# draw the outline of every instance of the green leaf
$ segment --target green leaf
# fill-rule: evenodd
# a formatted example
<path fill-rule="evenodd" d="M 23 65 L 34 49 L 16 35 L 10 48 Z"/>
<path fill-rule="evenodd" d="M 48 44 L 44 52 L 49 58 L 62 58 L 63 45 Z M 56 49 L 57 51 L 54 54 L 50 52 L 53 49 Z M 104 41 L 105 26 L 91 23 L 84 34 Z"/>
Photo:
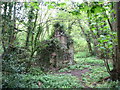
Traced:
<path fill-rule="evenodd" d="M 99 13 L 104 12 L 106 10 L 104 8 L 98 5 L 96 5 L 92 7 L 90 11 L 92 11 L 90 12 L 96 14 Z"/>
<path fill-rule="evenodd" d="M 79 15 L 80 14 L 79 10 L 75 10 L 69 13 L 72 13 L 74 15 Z"/>
<path fill-rule="evenodd" d="M 55 7 L 52 5 L 48 5 L 48 9 L 53 9 Z"/>
<path fill-rule="evenodd" d="M 39 9 L 39 6 L 34 6 L 35 9 Z"/>
<path fill-rule="evenodd" d="M 104 11 L 104 8 L 99 6 L 95 8 L 95 12 L 98 13 L 100 13 Z"/>
<path fill-rule="evenodd" d="M 36 2 L 31 2 L 30 5 L 31 6 L 35 9 L 39 9 L 39 4 Z"/>
<path fill-rule="evenodd" d="M 100 49 L 105 50 L 105 47 L 100 47 Z"/>
<path fill-rule="evenodd" d="M 50 3 L 53 5 L 57 5 L 56 4 L 54 1 Z"/>
<path fill-rule="evenodd" d="M 61 6 L 65 6 L 67 4 L 65 3 L 60 3 Z"/>
<path fill-rule="evenodd" d="M 84 10 L 86 11 L 90 9 L 90 7 L 88 6 L 84 6 Z"/>
<path fill-rule="evenodd" d="M 27 7 L 28 9 L 29 5 L 26 1 L 24 5 L 26 9 Z"/>
<path fill-rule="evenodd" d="M 65 3 L 58 3 L 57 6 L 59 7 L 63 7 L 67 4 Z"/>
<path fill-rule="evenodd" d="M 100 35 L 100 37 L 106 37 L 104 35 Z"/>

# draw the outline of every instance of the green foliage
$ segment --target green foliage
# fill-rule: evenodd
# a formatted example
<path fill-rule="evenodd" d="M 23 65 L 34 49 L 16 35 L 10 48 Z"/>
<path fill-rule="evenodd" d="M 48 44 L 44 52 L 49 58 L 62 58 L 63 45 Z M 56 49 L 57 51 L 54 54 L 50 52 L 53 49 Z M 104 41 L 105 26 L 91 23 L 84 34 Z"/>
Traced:
<path fill-rule="evenodd" d="M 81 87 L 79 81 L 76 77 L 69 75 L 53 75 L 55 76 L 51 75 L 47 75 L 42 77 L 41 78 L 41 82 L 43 82 L 43 83 L 42 87 L 45 88 L 77 88 Z"/>
<path fill-rule="evenodd" d="M 89 55 L 91 54 L 86 51 L 82 52 L 79 52 L 75 54 L 75 57 L 78 58 L 85 58 L 91 56 Z"/>
<path fill-rule="evenodd" d="M 74 40 L 74 44 L 75 50 L 74 48 L 75 52 L 75 53 L 80 52 L 88 51 L 87 44 L 84 38 L 80 37 L 82 38 L 78 38 L 77 35 L 73 38 Z M 75 32 L 74 34 L 76 34 Z M 79 55 L 81 55 L 80 53 Z"/>
<path fill-rule="evenodd" d="M 113 49 L 116 43 L 116 37 L 115 39 L 116 33 L 111 33 L 113 34 L 105 35 L 100 35 L 99 39 L 98 37 L 99 44 L 96 46 L 98 46 L 100 51 L 104 53 L 104 54 L 109 56 L 109 59 L 111 57 L 113 53 Z M 105 53 L 108 52 L 109 51 L 109 53 Z"/>
<path fill-rule="evenodd" d="M 105 4 L 104 2 L 98 3 L 100 2 L 87 2 L 85 3 L 80 4 L 78 3 L 74 4 L 77 6 L 75 8 L 71 10 L 71 12 L 74 16 L 79 17 L 80 17 L 81 21 L 85 21 L 86 22 L 85 23 L 80 25 L 84 25 L 81 27 L 86 27 L 87 25 L 89 29 L 82 29 L 84 30 L 83 35 L 84 33 L 86 39 L 87 41 L 89 37 L 89 42 L 92 43 L 93 46 L 92 49 L 95 54 L 101 58 L 111 58 L 113 53 L 113 47 L 114 47 L 113 43 L 116 43 L 116 39 L 115 36 L 116 38 L 115 32 L 113 32 L 112 28 L 111 30 L 110 24 L 113 19 L 109 18 L 111 13 L 109 12 L 111 7 L 112 3 Z M 81 16 L 83 15 L 84 17 Z M 88 20 L 88 23 L 86 23 L 87 22 Z M 110 23 L 108 23 L 109 21 Z M 97 54 L 96 52 L 97 50 Z M 108 12 L 110 13 L 107 13 Z M 113 33 L 115 34 L 112 34 Z M 101 37 L 102 36 L 104 37 Z M 107 53 L 108 52 L 110 53 Z"/>
<path fill-rule="evenodd" d="M 109 75 L 106 70 L 105 67 L 97 66 L 92 66 L 90 70 L 91 71 L 83 75 L 83 79 L 85 79 L 85 81 L 88 85 L 89 84 L 91 83 L 92 85 L 92 82 L 96 82 L 104 78 L 105 77 L 109 76 Z M 86 77 L 87 77 L 87 78 L 86 79 Z M 87 83 L 87 82 L 88 82 L 89 83 Z"/>
<path fill-rule="evenodd" d="M 0 49 L 0 53 L 1 55 L 4 51 L 2 47 L 2 44 L 0 44 L 0 47 L 1 51 Z"/>
<path fill-rule="evenodd" d="M 102 56 L 99 58 L 106 58 L 111 59 L 113 54 L 114 54 L 113 49 L 117 43 L 116 34 L 115 30 L 110 27 L 110 23 L 112 24 L 116 20 L 115 17 L 111 17 L 111 13 L 115 14 L 113 7 L 111 2 L 106 4 L 105 2 L 93 2 L 75 3 L 53 2 L 55 1 L 47 2 L 42 1 L 40 2 L 26 2 L 22 4 L 20 3 L 14 4 L 16 3 L 11 3 L 5 2 L 0 5 L 3 11 L 1 12 L 2 20 L 2 26 L 0 29 L 2 33 L 2 37 L 0 37 L 2 41 L 2 45 L 0 47 L 1 51 L 0 52 L 1 55 L 3 53 L 2 67 L 3 75 L 3 87 L 10 88 L 77 88 L 82 87 L 77 77 L 69 75 L 61 75 L 47 74 L 43 72 L 40 68 L 30 64 L 36 63 L 38 58 L 33 58 L 37 54 L 40 60 L 46 60 L 47 64 L 51 58 L 48 58 L 50 54 L 56 50 L 60 53 L 61 46 L 57 39 L 50 39 L 50 36 L 53 31 L 53 24 L 56 22 L 62 22 L 63 25 L 60 25 L 61 30 L 63 29 L 71 35 L 74 42 L 75 54 L 75 60 L 76 64 L 64 68 L 58 71 L 61 72 L 69 72 L 73 70 L 82 70 L 87 69 L 90 71 L 82 75 L 82 80 L 87 86 L 92 87 L 103 87 L 101 88 L 110 87 L 118 87 L 119 82 L 115 82 L 109 81 L 96 84 L 98 85 L 93 85 L 93 83 L 98 81 L 105 77 L 109 76 L 105 67 L 103 60 L 99 59 L 96 57 L 90 57 L 90 53 L 88 53 L 89 48 L 87 42 L 89 39 L 93 52 L 98 56 Z M 109 63 L 110 69 L 113 69 L 112 64 L 110 59 Z M 73 43 L 73 41 L 69 39 L 69 43 Z M 81 26 L 83 27 L 83 32 L 80 27 Z M 5 46 L 7 51 L 3 50 Z M 47 40 L 44 43 L 43 40 Z M 12 45 L 14 47 L 8 47 Z M 39 60 L 39 63 L 43 65 Z"/>
<path fill-rule="evenodd" d="M 72 65 L 65 68 L 59 70 L 59 72 L 70 72 L 72 70 L 83 70 L 88 68 L 92 68 L 91 67 L 90 65 L 86 65 L 76 64 L 74 65 Z"/>
<path fill-rule="evenodd" d="M 47 75 L 41 75 L 37 76 L 39 75 L 34 75 L 34 76 L 30 74 L 24 75 L 26 74 L 13 74 L 15 75 L 10 75 L 6 77 L 3 77 L 3 86 L 9 88 L 79 88 L 81 87 L 80 84 L 79 80 L 75 77 L 70 75 L 49 75 L 51 74 Z M 40 85 L 40 87 L 38 83 L 42 84 Z"/>
<path fill-rule="evenodd" d="M 75 61 L 76 63 L 81 65 L 84 64 L 84 65 L 89 64 L 89 65 L 96 64 L 104 65 L 104 61 L 102 59 L 98 59 L 94 56 L 91 57 L 88 52 L 77 52 L 79 53 L 75 54 Z"/>
<path fill-rule="evenodd" d="M 12 59 L 8 60 L 3 60 L 2 63 L 3 63 L 2 66 L 3 64 L 2 70 L 3 68 L 3 73 L 7 72 L 10 73 L 18 73 L 25 72 L 26 68 L 27 67 L 25 62 L 20 63 L 20 62 L 16 60 L 10 60 Z M 7 67 L 6 68 L 6 66 L 7 66 Z"/>
<path fill-rule="evenodd" d="M 2 56 L 3 60 L 2 58 L 2 63 L 3 67 L 2 68 L 3 72 L 16 73 L 25 72 L 27 65 L 28 65 L 30 52 L 27 50 L 21 47 L 10 47 L 7 52 L 4 52 Z"/>
<path fill-rule="evenodd" d="M 87 58 L 80 58 L 76 60 L 77 63 L 84 62 L 81 64 L 88 64 L 92 65 L 93 64 L 97 64 L 104 65 L 104 61 L 100 59 L 96 59 L 96 57 L 89 57 Z"/>
<path fill-rule="evenodd" d="M 62 8 L 66 6 L 66 3 L 62 3 L 61 1 L 61 3 L 57 3 L 53 1 L 49 2 L 45 2 L 45 5 L 47 5 L 48 9 L 53 9 L 57 7 L 60 8 Z"/>
<path fill-rule="evenodd" d="M 22 74 L 15 73 L 17 74 L 6 75 L 8 76 L 3 76 L 3 88 L 39 88 L 37 84 L 37 83 L 34 82 L 32 78 L 33 76 L 29 74 L 28 75 Z"/>
<path fill-rule="evenodd" d="M 90 11 L 92 13 L 97 14 L 105 11 L 105 9 L 99 5 L 93 5 Z"/>
<path fill-rule="evenodd" d="M 118 81 L 106 81 L 108 82 L 103 82 L 103 84 L 97 84 L 96 88 L 114 88 L 119 89 L 120 87 L 120 82 Z"/>
<path fill-rule="evenodd" d="M 79 70 L 83 70 L 90 67 L 90 65 L 83 65 L 85 66 L 77 64 L 75 65 L 74 65 L 67 67 L 71 70 L 77 70 L 75 69 Z"/>
<path fill-rule="evenodd" d="M 40 75 L 45 73 L 40 69 L 42 68 L 38 67 L 34 66 L 35 67 L 30 67 L 30 69 L 28 70 L 31 75 Z"/>
<path fill-rule="evenodd" d="M 45 5 L 47 5 L 48 9 L 54 9 L 56 5 L 57 4 L 53 1 L 54 2 L 45 2 Z"/>
<path fill-rule="evenodd" d="M 110 83 L 106 81 L 104 83 L 104 81 L 100 83 L 96 83 L 106 77 L 110 76 L 109 75 L 104 65 L 104 61 L 100 59 L 98 59 L 95 57 L 89 57 L 83 58 L 79 57 L 75 57 L 76 64 L 74 65 L 69 66 L 58 71 L 61 72 L 71 72 L 73 70 L 81 70 L 88 69 L 89 71 L 83 74 L 82 75 L 82 81 L 80 82 L 85 83 L 85 85 L 93 88 L 96 87 L 94 88 L 99 87 L 99 88 L 103 87 L 106 88 L 110 87 L 110 88 L 114 87 L 118 87 L 117 82 L 115 82 L 111 81 Z M 112 70 L 112 63 L 109 64 L 111 65 L 109 65 Z M 80 53 L 76 53 L 78 54 L 74 56 L 80 56 L 78 55 L 82 53 Z"/>
<path fill-rule="evenodd" d="M 74 68 L 75 70 L 78 66 L 77 65 L 81 66 L 79 68 L 85 67 L 82 69 L 88 68 L 89 70 L 89 72 L 87 72 L 84 74 L 82 74 L 82 82 L 86 84 L 85 85 L 93 88 L 96 87 L 94 88 L 98 87 L 101 88 L 101 87 L 105 88 L 109 88 L 110 86 L 110 88 L 114 86 L 115 87 L 117 87 L 117 82 L 115 82 L 111 81 L 110 83 L 106 81 L 101 83 L 96 83 L 106 77 L 110 76 L 109 75 L 104 65 L 104 61 L 100 59 L 98 59 L 95 57 L 89 57 L 83 58 L 75 57 L 75 60 L 77 64 L 72 66 L 72 67 L 76 67 Z M 109 65 L 112 70 L 112 63 L 109 64 L 111 65 Z M 75 56 L 77 56 L 81 53 L 77 53 L 79 54 Z"/>
<path fill-rule="evenodd" d="M 70 70 L 67 68 L 62 68 L 64 69 L 60 69 L 59 72 L 65 72 L 65 71 L 69 72 Z"/>
<path fill-rule="evenodd" d="M 25 8 L 30 8 L 31 7 L 35 9 L 39 9 L 39 3 L 37 2 L 29 2 L 31 3 L 25 2 L 24 4 Z"/>

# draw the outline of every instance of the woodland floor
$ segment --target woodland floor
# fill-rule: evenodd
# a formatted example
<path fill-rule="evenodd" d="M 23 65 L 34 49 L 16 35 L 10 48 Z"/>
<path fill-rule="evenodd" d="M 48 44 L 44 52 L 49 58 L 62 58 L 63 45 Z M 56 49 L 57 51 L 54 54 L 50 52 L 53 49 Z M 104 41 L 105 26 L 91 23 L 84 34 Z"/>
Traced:
<path fill-rule="evenodd" d="M 86 86 L 82 80 L 82 74 L 86 74 L 84 73 L 89 72 L 89 69 L 86 69 L 82 70 L 72 70 L 69 72 L 67 71 L 63 72 L 59 72 L 55 74 L 70 74 L 70 75 L 75 76 L 81 81 L 79 82 L 83 82 L 82 83 L 85 88 L 89 88 L 90 87 Z"/>
<path fill-rule="evenodd" d="M 92 57 L 85 55 L 87 54 L 80 55 L 79 53 L 75 55 L 75 58 L 76 64 L 69 66 L 59 70 L 52 75 L 57 74 L 68 75 L 68 74 L 72 76 L 74 76 L 79 79 L 80 82 L 84 88 L 98 87 L 102 85 L 104 86 L 103 87 L 108 87 L 103 85 L 106 83 L 104 82 L 107 82 L 111 80 L 107 77 L 109 77 L 109 74 L 108 74 L 104 65 L 104 61 L 100 59 L 96 58 L 98 57 Z"/>
<path fill-rule="evenodd" d="M 118 82 L 114 82 L 109 79 L 109 74 L 106 69 L 104 63 L 104 61 L 94 56 L 89 56 L 87 52 L 80 52 L 76 53 L 74 58 L 75 62 L 75 64 L 73 65 L 66 65 L 66 67 L 59 69 L 61 68 L 53 68 L 48 72 L 39 71 L 41 70 L 36 68 L 31 67 L 31 69 L 29 73 L 25 74 L 16 74 L 9 77 L 11 78 L 2 77 L 9 82 L 8 85 L 9 87 L 13 87 L 13 86 L 14 85 L 14 87 L 18 87 L 18 86 L 24 88 L 104 88 L 119 87 Z M 109 65 L 112 70 L 112 64 L 109 64 Z M 11 83 L 14 83 L 12 86 L 11 86 Z M 10 81 L 11 79 L 12 81 L 12 82 Z M 16 76 L 16 80 L 15 78 Z"/>

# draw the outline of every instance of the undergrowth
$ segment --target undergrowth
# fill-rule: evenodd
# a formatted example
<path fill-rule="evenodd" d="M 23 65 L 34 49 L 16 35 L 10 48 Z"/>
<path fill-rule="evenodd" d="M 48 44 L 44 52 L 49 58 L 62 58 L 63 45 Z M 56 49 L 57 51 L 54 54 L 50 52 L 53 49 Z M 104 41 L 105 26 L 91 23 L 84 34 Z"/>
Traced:
<path fill-rule="evenodd" d="M 78 88 L 82 87 L 80 84 L 80 83 L 79 79 L 74 76 L 68 75 L 54 75 L 48 74 L 40 75 L 24 74 L 12 74 L 14 75 L 10 75 L 6 77 L 8 78 L 4 77 L 5 78 L 4 85 L 2 85 L 6 88 Z M 11 80 L 13 81 L 10 81 Z"/>
<path fill-rule="evenodd" d="M 93 56 L 86 55 L 87 53 L 88 52 L 83 52 L 83 54 L 81 54 L 82 52 L 75 54 L 75 62 L 77 62 L 73 65 L 71 65 L 59 70 L 58 72 L 69 72 L 73 70 L 81 70 L 88 69 L 89 71 L 83 74 L 82 73 L 81 79 L 83 80 L 81 80 L 77 77 L 70 74 L 56 74 L 46 73 L 42 71 L 39 67 L 34 67 L 30 68 L 28 73 L 24 74 L 25 73 L 16 73 L 7 75 L 3 75 L 2 80 L 3 78 L 2 84 L 4 88 L 81 88 L 87 86 L 87 87 L 98 88 L 111 88 L 113 87 L 120 88 L 120 82 L 116 82 L 109 80 L 105 81 L 101 81 L 99 84 L 98 82 L 104 78 L 109 76 L 109 75 L 104 65 L 104 61 Z M 110 64 L 110 68 L 112 68 L 112 64 Z M 82 85 L 84 84 L 85 86 Z"/>
<path fill-rule="evenodd" d="M 104 61 L 101 59 L 96 58 L 95 56 L 91 56 L 87 55 L 87 52 L 80 52 L 75 55 L 75 60 L 76 64 L 74 65 L 69 66 L 63 69 L 59 70 L 59 72 L 63 72 L 68 71 L 68 72 L 72 70 L 77 70 L 75 69 L 79 70 L 83 70 L 87 68 L 88 70 L 89 68 L 89 72 L 87 72 L 84 74 L 82 74 L 82 83 L 84 83 L 87 87 L 98 88 L 107 88 L 120 87 L 119 85 L 120 85 L 118 81 L 117 82 L 109 80 L 107 81 L 101 81 L 103 79 L 107 77 L 109 77 L 109 73 L 108 73 L 104 64 Z M 109 63 L 110 68 L 112 69 L 112 63 Z M 98 83 L 100 80 L 101 82 L 102 83 Z"/>

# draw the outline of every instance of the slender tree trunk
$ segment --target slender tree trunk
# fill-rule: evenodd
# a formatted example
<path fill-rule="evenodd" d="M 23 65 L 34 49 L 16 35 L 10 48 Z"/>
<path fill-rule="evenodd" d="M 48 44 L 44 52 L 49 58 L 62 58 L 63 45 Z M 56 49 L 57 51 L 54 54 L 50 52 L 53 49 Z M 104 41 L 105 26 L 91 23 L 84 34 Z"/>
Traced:
<path fill-rule="evenodd" d="M 8 15 L 8 38 L 9 42 L 8 40 L 8 45 L 12 45 L 11 44 L 12 41 L 11 41 L 13 38 L 12 39 L 13 31 L 14 28 L 13 27 L 12 14 L 13 2 L 9 2 L 8 5 L 9 10 Z"/>
<path fill-rule="evenodd" d="M 33 34 L 32 30 L 33 24 L 32 25 L 33 15 L 33 9 L 32 6 L 28 14 L 28 25 L 27 32 L 26 41 L 26 45 L 25 45 L 28 49 L 29 45 L 30 39 L 32 32 Z"/>
<path fill-rule="evenodd" d="M 117 58 L 118 56 L 117 60 L 117 64 L 116 69 L 117 69 L 117 73 L 120 75 L 120 2 L 117 2 L 117 32 L 118 44 L 118 49 Z M 120 76 L 119 77 L 120 80 Z"/>
<path fill-rule="evenodd" d="M 93 52 L 90 40 L 89 38 L 90 38 L 87 33 L 86 34 L 82 26 L 81 25 L 79 25 L 82 31 L 82 32 L 84 35 L 85 36 L 88 47 L 89 51 L 90 54 L 93 55 Z M 80 22 L 78 23 L 80 24 Z"/>
<path fill-rule="evenodd" d="M 120 2 L 117 2 L 117 30 L 118 42 L 118 48 L 120 52 Z"/>
<path fill-rule="evenodd" d="M 117 2 L 116 5 L 116 9 L 117 23 L 117 33 L 118 45 L 116 47 L 116 51 L 115 49 L 116 53 L 116 58 L 114 59 L 117 59 L 113 61 L 114 66 L 112 71 L 111 72 L 111 76 L 112 80 L 120 80 L 120 2 Z"/>
<path fill-rule="evenodd" d="M 16 19 L 15 21 L 16 17 L 15 19 L 16 15 L 16 2 L 13 3 L 15 4 L 11 5 L 14 7 L 13 16 L 13 21 L 11 21 L 12 24 L 11 25 L 12 27 L 11 28 L 10 41 L 10 45 L 13 45 L 15 40 L 16 39 L 15 34 L 14 28 L 16 27 Z"/>
<path fill-rule="evenodd" d="M 7 25 L 6 24 L 6 18 L 7 6 L 7 2 L 5 2 L 4 5 L 4 16 L 2 16 L 2 32 L 1 30 L 2 38 L 2 46 L 4 50 L 5 53 L 6 51 L 6 45 L 5 45 L 7 40 L 4 38 L 6 37 L 5 33 Z"/>
<path fill-rule="evenodd" d="M 35 37 L 34 33 L 32 33 L 31 40 L 32 49 L 31 52 L 32 50 L 31 55 L 31 59 L 33 57 L 35 48 L 34 47 L 35 44 L 33 43 L 35 43 L 34 40 L 35 42 L 34 35 Z M 37 10 L 35 18 L 34 25 L 32 31 L 35 31 L 36 26 L 37 22 L 38 14 L 38 10 Z"/>

